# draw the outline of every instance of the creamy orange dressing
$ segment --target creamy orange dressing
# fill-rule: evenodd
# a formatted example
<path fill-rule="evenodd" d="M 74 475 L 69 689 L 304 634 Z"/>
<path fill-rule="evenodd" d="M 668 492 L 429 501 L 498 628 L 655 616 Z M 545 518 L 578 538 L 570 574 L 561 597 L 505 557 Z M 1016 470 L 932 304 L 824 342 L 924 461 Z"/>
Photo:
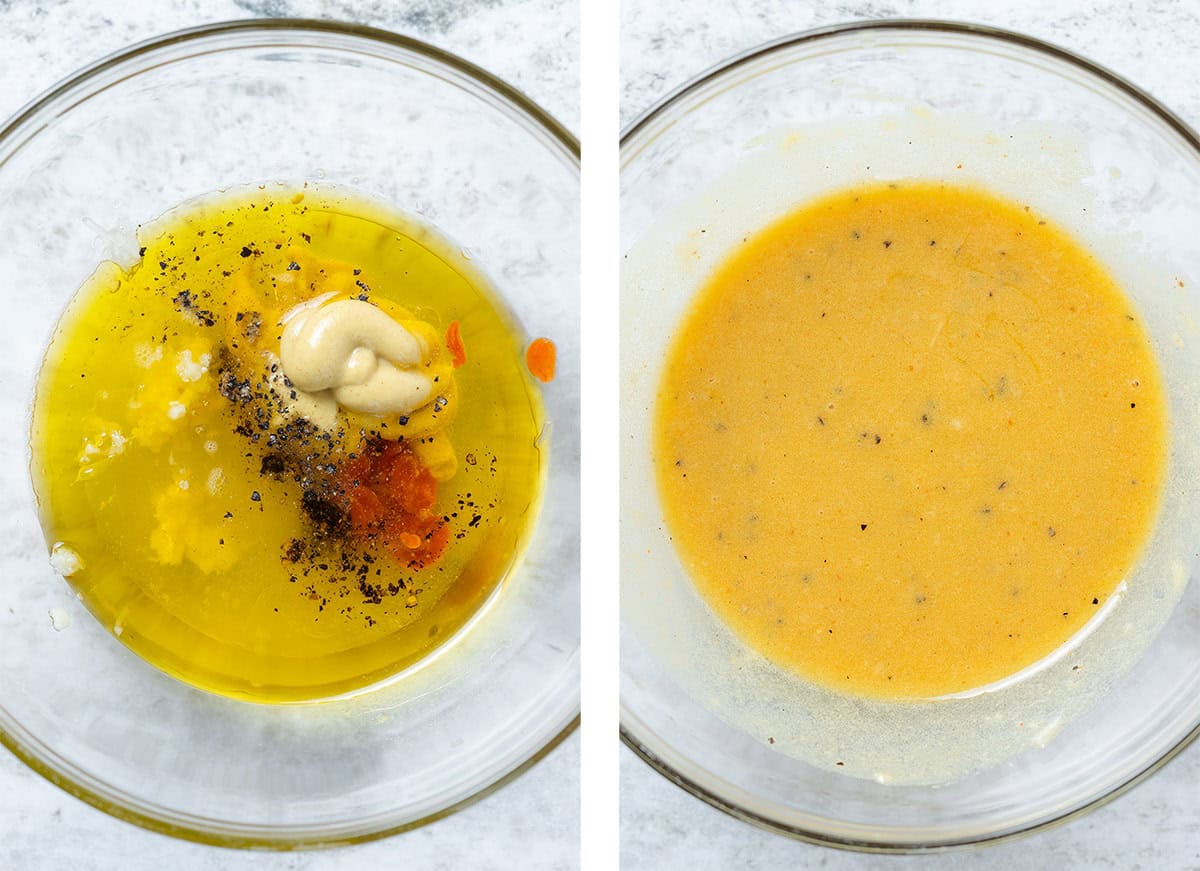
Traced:
<path fill-rule="evenodd" d="M 1167 402 L 1152 349 L 1130 303 L 1096 260 L 1063 232 L 1024 208 L 975 189 L 907 183 L 862 188 L 830 196 L 792 213 L 741 245 L 702 289 L 671 344 L 655 410 L 655 464 L 668 530 L 697 587 L 716 614 L 765 657 L 824 686 L 871 697 L 920 699 L 964 691 L 1005 678 L 1053 652 L 1097 613 L 1131 568 L 1152 527 L 1165 473 Z"/>

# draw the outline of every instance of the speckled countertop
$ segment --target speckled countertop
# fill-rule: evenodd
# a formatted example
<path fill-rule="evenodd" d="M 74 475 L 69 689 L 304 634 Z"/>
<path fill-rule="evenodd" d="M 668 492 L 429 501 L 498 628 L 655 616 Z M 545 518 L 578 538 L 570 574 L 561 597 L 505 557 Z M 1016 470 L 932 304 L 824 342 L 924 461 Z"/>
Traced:
<path fill-rule="evenodd" d="M 973 0 L 910 0 L 819 3 L 814 0 L 624 0 L 622 15 L 621 120 L 626 124 L 697 73 L 754 45 L 789 33 L 857 19 L 907 17 L 975 21 L 1021 31 L 1075 51 L 1123 75 L 1166 104 L 1194 128 L 1200 128 L 1200 10 L 1189 0 L 1094 0 L 977 2 Z M 957 869 L 1161 869 L 1175 871 L 1200 868 L 1200 745 L 1193 745 L 1149 780 L 1111 804 L 1063 826 L 1016 841 L 971 852 L 919 857 L 882 857 L 848 853 L 796 843 L 740 823 L 684 793 L 648 768 L 627 749 L 622 749 L 621 866 L 628 871 L 686 868 L 692 871 L 762 870 L 784 868 L 869 869 L 886 868 Z"/>
<path fill-rule="evenodd" d="M 576 732 L 524 775 L 489 797 L 445 819 L 409 833 L 368 844 L 320 852 L 281 854 L 238 852 L 177 841 L 112 819 L 50 785 L 10 754 L 0 749 L 0 870 L 21 871 L 48 869 L 235 871 L 252 868 L 303 871 L 410 868 L 497 871 L 504 869 L 575 869 L 579 863 L 579 738 Z M 214 21 L 263 16 L 330 18 L 372 25 L 420 38 L 467 58 L 524 91 L 571 129 L 578 129 L 578 7 L 574 0 L 216 0 L 0 0 L 0 117 L 6 117 L 73 70 L 131 44 L 169 31 Z"/>

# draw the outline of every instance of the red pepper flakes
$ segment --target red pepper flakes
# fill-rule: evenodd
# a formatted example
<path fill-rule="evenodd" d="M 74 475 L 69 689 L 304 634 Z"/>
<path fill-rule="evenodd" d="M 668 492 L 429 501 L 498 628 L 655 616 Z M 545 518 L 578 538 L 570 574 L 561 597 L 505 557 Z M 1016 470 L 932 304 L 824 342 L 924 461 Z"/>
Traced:
<path fill-rule="evenodd" d="M 451 354 L 453 368 L 460 368 L 467 360 L 465 348 L 460 333 L 460 326 L 458 321 L 453 321 L 449 326 L 446 335 L 446 345 Z"/>
<path fill-rule="evenodd" d="M 537 338 L 529 346 L 526 351 L 526 361 L 527 367 L 532 375 L 544 383 L 551 381 L 555 376 L 556 360 L 556 347 L 552 341 L 545 338 Z"/>

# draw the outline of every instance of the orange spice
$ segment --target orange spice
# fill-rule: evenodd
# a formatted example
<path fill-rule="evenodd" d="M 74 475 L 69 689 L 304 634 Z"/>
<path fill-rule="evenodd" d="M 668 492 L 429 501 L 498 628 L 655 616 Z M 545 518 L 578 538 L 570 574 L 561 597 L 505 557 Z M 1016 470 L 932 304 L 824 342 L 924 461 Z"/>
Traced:
<path fill-rule="evenodd" d="M 465 364 L 467 358 L 464 344 L 461 337 L 459 321 L 455 320 L 449 326 L 446 335 L 446 345 L 451 354 L 453 368 L 458 368 Z"/>
<path fill-rule="evenodd" d="M 364 444 L 355 458 L 343 464 L 339 472 L 340 487 L 348 500 L 349 516 L 354 533 L 361 538 L 378 541 L 397 558 L 415 567 L 431 565 L 440 559 L 449 541 L 449 530 L 443 519 L 433 511 L 437 495 L 437 482 L 406 443 L 376 440 Z"/>
<path fill-rule="evenodd" d="M 556 346 L 552 341 L 546 338 L 537 338 L 529 346 L 526 352 L 526 364 L 532 375 L 544 383 L 552 380 L 555 376 L 556 358 Z"/>

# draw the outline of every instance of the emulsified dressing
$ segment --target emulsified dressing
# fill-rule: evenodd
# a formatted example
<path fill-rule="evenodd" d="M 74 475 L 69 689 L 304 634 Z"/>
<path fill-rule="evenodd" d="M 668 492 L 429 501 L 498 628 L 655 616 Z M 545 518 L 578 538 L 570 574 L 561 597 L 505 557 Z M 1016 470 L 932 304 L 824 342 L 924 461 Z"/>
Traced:
<path fill-rule="evenodd" d="M 969 690 L 1002 679 L 1048 655 L 1074 635 L 1109 598 L 1132 566 L 1153 524 L 1166 467 L 1166 399 L 1152 348 L 1128 301 L 1096 260 L 1065 234 L 1025 209 L 978 190 L 907 182 L 841 192 L 800 209 L 745 242 L 704 286 L 670 347 L 656 406 L 654 458 L 668 529 L 705 601 L 747 642 L 772 660 L 834 690 L 882 698 L 923 698 Z"/>
<path fill-rule="evenodd" d="M 32 475 L 52 559 L 96 616 L 134 650 L 159 667 L 203 688 L 251 699 L 284 700 L 328 696 L 369 684 L 414 662 L 450 637 L 486 600 L 524 546 L 542 482 L 540 395 L 523 364 L 521 340 L 467 260 L 426 229 L 363 200 L 338 193 L 271 188 L 226 195 L 182 208 L 142 238 L 141 260 L 128 269 L 106 262 L 73 299 L 54 334 L 38 383 L 32 431 Z"/>

